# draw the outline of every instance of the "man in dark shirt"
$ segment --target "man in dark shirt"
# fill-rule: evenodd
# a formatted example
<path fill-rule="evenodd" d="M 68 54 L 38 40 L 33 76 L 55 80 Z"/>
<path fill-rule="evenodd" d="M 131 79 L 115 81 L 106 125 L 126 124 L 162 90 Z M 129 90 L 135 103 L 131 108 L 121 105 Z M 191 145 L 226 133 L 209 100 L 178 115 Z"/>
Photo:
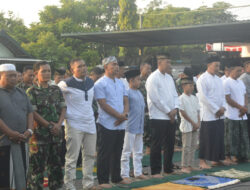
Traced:
<path fill-rule="evenodd" d="M 28 163 L 26 161 L 27 148 L 25 143 L 33 133 L 32 127 L 33 123 L 33 114 L 32 107 L 28 98 L 26 94 L 20 89 L 15 87 L 17 80 L 17 73 L 14 65 L 10 64 L 2 64 L 0 67 L 0 164 L 1 177 L 0 189 L 26 189 L 26 171 Z"/>

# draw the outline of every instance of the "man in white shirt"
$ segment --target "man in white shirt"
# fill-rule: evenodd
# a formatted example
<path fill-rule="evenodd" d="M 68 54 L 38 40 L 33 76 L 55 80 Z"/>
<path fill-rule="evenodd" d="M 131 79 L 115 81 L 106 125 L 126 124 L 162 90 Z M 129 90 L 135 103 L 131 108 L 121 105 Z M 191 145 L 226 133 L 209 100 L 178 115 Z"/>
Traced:
<path fill-rule="evenodd" d="M 150 158 L 151 173 L 154 178 L 162 178 L 161 171 L 162 167 L 161 156 L 161 147 L 163 147 L 164 155 L 164 173 L 173 173 L 173 168 L 172 159 L 174 151 L 176 116 L 179 105 L 178 95 L 176 90 L 174 81 L 172 77 L 168 74 L 171 69 L 171 61 L 168 56 L 163 55 L 159 55 L 157 58 L 158 69 L 151 74 L 148 78 L 146 82 L 147 98 L 147 102 L 149 111 L 150 123 L 152 130 L 152 136 Z"/>
<path fill-rule="evenodd" d="M 230 64 L 231 60 L 232 59 L 226 58 L 224 60 L 223 58 L 222 67 L 223 71 L 224 69 L 224 74 L 221 78 L 223 82 L 224 81 L 229 77 L 230 73 L 230 68 L 227 66 Z"/>
<path fill-rule="evenodd" d="M 58 85 L 62 91 L 66 102 L 67 108 L 65 124 L 65 135 L 67 152 L 66 153 L 65 173 L 64 182 L 67 189 L 74 190 L 74 180 L 76 177 L 76 166 L 79 153 L 82 148 L 82 166 L 83 178 L 82 183 L 84 189 L 97 189 L 94 185 L 93 169 L 94 165 L 95 154 L 96 146 L 96 128 L 93 110 L 92 105 L 94 94 L 94 84 L 93 80 L 87 77 L 87 66 L 84 60 L 80 59 L 75 59 L 70 62 L 71 71 L 73 74 L 73 76 L 64 81 L 61 81 Z"/>
<path fill-rule="evenodd" d="M 231 162 L 244 161 L 248 160 L 249 154 L 249 142 L 247 122 L 247 116 L 246 114 L 248 110 L 247 107 L 247 99 L 246 88 L 242 80 L 238 79 L 240 77 L 242 70 L 242 66 L 240 58 L 232 60 L 229 66 L 231 69 L 230 76 L 223 83 L 226 97 L 227 105 L 225 115 L 226 116 L 225 123 L 225 142 L 227 161 Z"/>
<path fill-rule="evenodd" d="M 198 96 L 201 108 L 201 119 L 200 142 L 200 150 L 199 154 L 200 162 L 200 167 L 206 169 L 210 168 L 210 166 L 206 164 L 206 160 L 212 161 L 212 165 L 218 165 L 220 160 L 224 160 L 224 122 L 223 117 L 225 110 L 226 105 L 225 98 L 222 81 L 216 74 L 219 70 L 220 66 L 220 59 L 216 56 L 210 56 L 207 60 L 207 71 L 200 76 L 197 83 Z"/>

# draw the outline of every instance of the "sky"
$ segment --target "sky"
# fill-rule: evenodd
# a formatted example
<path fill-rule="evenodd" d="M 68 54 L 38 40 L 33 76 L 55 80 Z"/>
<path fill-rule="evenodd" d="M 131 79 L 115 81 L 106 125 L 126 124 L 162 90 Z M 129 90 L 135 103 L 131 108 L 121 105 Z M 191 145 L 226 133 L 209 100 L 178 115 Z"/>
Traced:
<path fill-rule="evenodd" d="M 16 16 L 23 19 L 26 26 L 28 26 L 33 22 L 38 22 L 39 20 L 39 12 L 43 10 L 46 5 L 55 5 L 60 6 L 60 0 L 0 0 L 0 11 L 6 13 L 11 10 L 14 14 Z M 213 3 L 217 2 L 219 0 L 163 0 L 167 6 L 168 5 L 170 4 L 177 7 L 187 7 L 193 9 L 195 9 L 203 5 L 205 5 L 211 7 Z M 238 18 L 242 20 L 246 19 L 250 19 L 250 6 L 248 8 L 236 9 L 232 9 L 234 14 L 238 15 L 239 17 Z M 233 6 L 250 5 L 250 0 L 224 0 L 224 2 L 227 2 L 233 5 Z M 137 0 L 137 3 L 138 7 L 142 9 L 146 7 L 150 1 L 151 0 Z"/>

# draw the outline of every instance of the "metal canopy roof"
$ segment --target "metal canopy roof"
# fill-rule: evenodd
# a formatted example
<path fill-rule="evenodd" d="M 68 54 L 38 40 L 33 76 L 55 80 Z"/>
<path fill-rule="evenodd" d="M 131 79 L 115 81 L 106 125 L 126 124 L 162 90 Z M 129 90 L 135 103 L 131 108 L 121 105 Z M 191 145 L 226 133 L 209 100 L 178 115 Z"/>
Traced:
<path fill-rule="evenodd" d="M 213 24 L 190 26 L 178 27 L 174 27 L 158 29 L 145 29 L 129 31 L 119 32 L 105 32 L 83 33 L 68 33 L 62 34 L 62 37 L 69 37 L 79 39 L 85 42 L 94 42 L 107 44 L 111 44 L 126 47 L 136 47 L 159 46 L 173 45 L 192 44 L 199 44 L 221 42 L 250 42 L 250 20 L 245 22 L 241 22 L 221 24 Z"/>
<path fill-rule="evenodd" d="M 44 60 L 29 58 L 0 58 L 0 63 L 10 63 L 25 64 L 32 64 L 39 61 L 43 61 Z"/>

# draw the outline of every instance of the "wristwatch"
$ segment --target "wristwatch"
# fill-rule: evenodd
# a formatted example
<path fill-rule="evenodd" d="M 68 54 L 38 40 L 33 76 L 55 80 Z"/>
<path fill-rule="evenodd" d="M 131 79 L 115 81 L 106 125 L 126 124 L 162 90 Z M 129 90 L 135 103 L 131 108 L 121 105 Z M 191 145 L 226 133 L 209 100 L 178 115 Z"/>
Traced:
<path fill-rule="evenodd" d="M 27 129 L 27 131 L 29 131 L 32 136 L 33 134 L 33 130 L 31 129 Z"/>
<path fill-rule="evenodd" d="M 54 126 L 51 124 L 49 124 L 48 127 L 50 129 L 52 129 Z"/>

